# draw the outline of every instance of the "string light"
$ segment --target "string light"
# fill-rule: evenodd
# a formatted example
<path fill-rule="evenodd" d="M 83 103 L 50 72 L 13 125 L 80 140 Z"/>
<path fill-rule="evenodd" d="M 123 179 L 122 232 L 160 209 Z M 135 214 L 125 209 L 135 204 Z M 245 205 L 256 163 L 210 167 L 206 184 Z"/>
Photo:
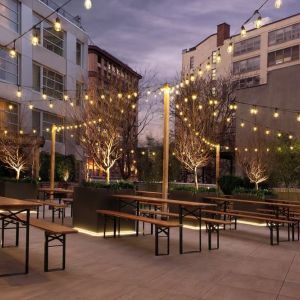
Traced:
<path fill-rule="evenodd" d="M 275 7 L 276 8 L 278 9 L 281 8 L 282 4 L 282 0 L 275 0 L 275 5 L 274 3 Z"/>
<path fill-rule="evenodd" d="M 218 52 L 216 59 L 216 62 L 219 63 L 221 62 L 221 56 L 220 49 L 219 47 Z"/>
<path fill-rule="evenodd" d="M 84 100 L 89 100 L 89 96 L 86 92 L 84 98 L 86 99 Z"/>
<path fill-rule="evenodd" d="M 282 133 L 280 132 L 278 132 L 277 135 L 278 138 L 282 137 Z"/>
<path fill-rule="evenodd" d="M 90 0 L 85 0 L 84 5 L 84 7 L 88 10 L 90 10 L 92 7 L 92 1 Z"/>
<path fill-rule="evenodd" d="M 17 93 L 16 91 L 16 96 L 19 98 L 21 98 L 22 94 L 21 86 L 19 85 L 18 84 Z"/>
<path fill-rule="evenodd" d="M 227 48 L 227 51 L 230 55 L 233 51 L 233 49 L 234 47 L 232 42 L 230 42 Z"/>
<path fill-rule="evenodd" d="M 258 10 L 257 12 L 258 16 L 255 22 L 255 26 L 258 30 L 262 25 L 262 18 Z"/>
<path fill-rule="evenodd" d="M 198 71 L 198 74 L 201 78 L 203 75 L 203 70 L 201 68 L 201 64 L 200 67 Z"/>
<path fill-rule="evenodd" d="M 298 122 L 300 122 L 300 114 L 298 114 L 297 119 Z"/>
<path fill-rule="evenodd" d="M 291 135 L 288 136 L 291 141 L 293 139 L 293 135 L 289 134 Z"/>
<path fill-rule="evenodd" d="M 35 29 L 34 28 L 31 41 L 33 46 L 37 46 L 39 43 L 39 39 Z"/>
<path fill-rule="evenodd" d="M 42 99 L 45 100 L 47 99 L 46 89 L 44 87 L 42 90 Z"/>
<path fill-rule="evenodd" d="M 279 113 L 277 108 L 275 108 L 275 110 L 273 114 L 274 119 L 275 118 L 278 118 L 279 117 Z"/>
<path fill-rule="evenodd" d="M 253 115 L 257 115 L 258 114 L 258 110 L 255 106 L 250 109 L 250 113 Z"/>
<path fill-rule="evenodd" d="M 240 125 L 243 129 L 245 127 L 245 123 L 243 122 L 242 121 Z"/>
<path fill-rule="evenodd" d="M 28 106 L 28 107 L 31 111 L 34 107 L 31 101 L 30 102 Z"/>
<path fill-rule="evenodd" d="M 54 23 L 54 29 L 56 32 L 60 32 L 62 29 L 62 27 L 61 22 L 59 17 L 56 17 L 56 19 Z"/>
<path fill-rule="evenodd" d="M 270 135 L 270 130 L 268 128 L 265 132 L 266 135 Z"/>
<path fill-rule="evenodd" d="M 13 46 L 9 51 L 9 56 L 14 59 L 15 57 L 16 59 L 17 53 L 15 47 L 15 42 L 14 40 L 14 45 Z"/>
<path fill-rule="evenodd" d="M 53 108 L 53 104 L 51 99 L 49 102 L 49 108 L 53 109 L 51 108 Z"/>
<path fill-rule="evenodd" d="M 206 69 L 208 72 L 211 68 L 211 64 L 210 61 L 209 61 L 208 61 L 206 65 Z M 209 56 L 208 59 L 208 60 L 210 60 Z"/>
<path fill-rule="evenodd" d="M 254 126 L 253 129 L 254 132 L 257 132 L 258 131 L 258 127 L 256 126 Z"/>
<path fill-rule="evenodd" d="M 247 33 L 246 29 L 244 25 L 242 25 L 241 30 L 241 32 L 240 33 L 242 38 L 245 37 L 246 37 Z"/>

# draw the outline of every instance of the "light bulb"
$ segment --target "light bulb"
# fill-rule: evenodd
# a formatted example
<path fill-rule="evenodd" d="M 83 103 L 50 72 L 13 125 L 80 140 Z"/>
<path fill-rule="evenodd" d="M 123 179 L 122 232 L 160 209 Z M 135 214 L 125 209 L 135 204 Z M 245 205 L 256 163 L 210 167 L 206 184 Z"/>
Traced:
<path fill-rule="evenodd" d="M 19 98 L 21 98 L 22 94 L 21 88 L 22 87 L 18 86 L 18 91 L 17 89 L 16 96 Z"/>
<path fill-rule="evenodd" d="M 34 107 L 32 103 L 30 102 L 28 106 L 28 107 L 31 111 Z"/>
<path fill-rule="evenodd" d="M 265 132 L 266 135 L 270 135 L 270 130 L 268 128 Z"/>
<path fill-rule="evenodd" d="M 39 38 L 35 31 L 33 31 L 32 37 L 31 41 L 33 46 L 37 46 L 39 43 Z"/>
<path fill-rule="evenodd" d="M 259 15 L 255 22 L 255 26 L 258 30 L 262 25 L 262 17 Z"/>
<path fill-rule="evenodd" d="M 233 51 L 233 44 L 234 43 L 230 42 L 227 48 L 227 51 L 230 55 Z"/>
<path fill-rule="evenodd" d="M 210 62 L 207 62 L 206 67 L 207 70 L 210 70 L 211 69 L 211 65 Z"/>
<path fill-rule="evenodd" d="M 279 117 L 279 113 L 277 109 L 278 108 L 276 108 L 273 114 L 274 119 L 275 118 L 278 118 Z"/>
<path fill-rule="evenodd" d="M 201 68 L 200 68 L 199 67 L 198 74 L 201 78 L 203 74 L 203 72 Z"/>
<path fill-rule="evenodd" d="M 51 100 L 50 100 L 49 104 L 49 108 L 53 109 L 51 108 L 53 108 L 53 104 Z"/>
<path fill-rule="evenodd" d="M 221 62 L 221 55 L 220 50 L 219 48 L 218 53 L 216 58 L 216 62 L 219 63 Z"/>
<path fill-rule="evenodd" d="M 247 34 L 247 32 L 245 27 L 244 24 L 241 28 L 241 32 L 239 33 L 241 33 L 241 37 L 245 37 Z"/>
<path fill-rule="evenodd" d="M 281 9 L 282 4 L 282 0 L 275 0 L 275 8 L 279 9 L 280 7 Z"/>
<path fill-rule="evenodd" d="M 88 100 L 89 98 L 89 96 L 86 92 L 85 96 L 85 100 Z"/>
<path fill-rule="evenodd" d="M 297 119 L 298 122 L 300 122 L 300 114 L 298 114 Z"/>
<path fill-rule="evenodd" d="M 58 32 L 60 32 L 62 29 L 62 27 L 60 19 L 57 17 L 54 23 L 54 30 Z"/>
<path fill-rule="evenodd" d="M 84 7 L 88 10 L 92 8 L 92 1 L 90 0 L 85 0 L 84 5 Z"/>
<path fill-rule="evenodd" d="M 11 58 L 15 58 L 17 54 L 14 46 L 13 48 L 9 50 L 9 55 Z"/>

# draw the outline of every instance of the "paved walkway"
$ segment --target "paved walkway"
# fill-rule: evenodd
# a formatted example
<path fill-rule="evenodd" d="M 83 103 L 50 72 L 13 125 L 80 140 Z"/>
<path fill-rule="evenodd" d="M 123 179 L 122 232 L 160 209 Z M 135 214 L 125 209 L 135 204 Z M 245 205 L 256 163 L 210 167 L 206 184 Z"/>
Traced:
<path fill-rule="evenodd" d="M 150 236 L 126 237 L 105 240 L 99 237 L 93 237 L 81 234 L 69 236 L 67 240 L 67 269 L 63 272 L 43 273 L 43 232 L 31 229 L 31 241 L 30 274 L 26 276 L 18 276 L 6 278 L 0 278 L 0 300 L 7 300 L 38 300 L 49 299 L 53 300 L 82 299 L 140 299 L 144 300 L 169 299 L 179 299 L 186 300 L 198 299 L 229 300 L 258 299 L 276 299 L 285 300 L 300 299 L 300 259 L 299 242 L 285 242 L 273 247 L 269 245 L 268 229 L 261 227 L 238 225 L 238 231 L 221 231 L 221 250 L 208 252 L 207 247 L 207 234 L 203 234 L 204 240 L 202 253 L 178 255 L 178 230 L 173 231 L 171 238 L 171 256 L 154 257 L 154 238 Z M 23 255 L 22 249 L 11 249 L 0 249 L 0 273 L 7 267 L 17 269 L 20 265 L 15 261 L 21 260 Z M 185 230 L 185 242 L 187 247 L 192 247 L 197 235 L 195 231 Z M 54 249 L 51 251 L 59 251 L 62 249 Z M 54 255 L 51 262 L 55 263 Z"/>

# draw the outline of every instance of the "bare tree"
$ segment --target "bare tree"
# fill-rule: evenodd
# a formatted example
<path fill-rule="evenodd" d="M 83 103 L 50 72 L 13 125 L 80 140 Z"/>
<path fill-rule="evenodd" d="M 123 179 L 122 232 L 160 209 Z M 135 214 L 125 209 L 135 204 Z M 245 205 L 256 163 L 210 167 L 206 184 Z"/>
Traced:
<path fill-rule="evenodd" d="M 198 169 L 207 165 L 212 157 L 212 145 L 223 143 L 232 143 L 232 130 L 235 113 L 235 85 L 231 76 L 227 77 L 220 77 L 214 80 L 210 76 L 206 77 L 199 77 L 183 80 L 179 87 L 177 87 L 173 110 L 172 109 L 175 120 L 175 130 L 174 134 L 175 146 L 175 154 L 178 160 L 183 164 L 185 168 L 194 173 L 195 179 L 195 185 L 198 189 L 198 181 L 197 177 Z"/>
<path fill-rule="evenodd" d="M 260 133 L 256 133 L 254 137 L 251 140 L 248 147 L 238 150 L 238 158 L 239 162 L 247 177 L 249 178 L 250 182 L 254 183 L 257 191 L 259 188 L 259 184 L 267 180 L 268 180 L 269 176 L 271 172 L 271 168 L 273 159 L 273 156 L 271 150 L 272 146 L 268 145 L 266 139 Z"/>
<path fill-rule="evenodd" d="M 23 172 L 29 169 L 32 163 L 33 159 L 33 150 L 36 145 L 37 139 L 27 136 L 20 134 L 14 134 L 10 133 L 9 135 L 5 133 L 0 134 L 0 160 L 9 168 L 16 172 L 16 180 L 20 179 L 21 172 Z"/>

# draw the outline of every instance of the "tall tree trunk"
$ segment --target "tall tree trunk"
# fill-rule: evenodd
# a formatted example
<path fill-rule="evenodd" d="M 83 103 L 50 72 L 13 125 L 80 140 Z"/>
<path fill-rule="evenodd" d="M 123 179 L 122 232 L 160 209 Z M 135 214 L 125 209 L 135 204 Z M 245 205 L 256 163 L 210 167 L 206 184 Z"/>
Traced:
<path fill-rule="evenodd" d="M 198 191 L 198 170 L 196 166 L 194 169 L 195 183 L 195 187 Z"/>
<path fill-rule="evenodd" d="M 20 178 L 20 174 L 21 170 L 20 169 L 16 169 L 16 179 L 18 182 Z"/>
<path fill-rule="evenodd" d="M 258 184 L 259 183 L 255 182 L 255 187 L 257 191 L 259 188 Z"/>
<path fill-rule="evenodd" d="M 106 183 L 109 184 L 110 182 L 110 168 L 107 168 L 106 171 Z"/>

